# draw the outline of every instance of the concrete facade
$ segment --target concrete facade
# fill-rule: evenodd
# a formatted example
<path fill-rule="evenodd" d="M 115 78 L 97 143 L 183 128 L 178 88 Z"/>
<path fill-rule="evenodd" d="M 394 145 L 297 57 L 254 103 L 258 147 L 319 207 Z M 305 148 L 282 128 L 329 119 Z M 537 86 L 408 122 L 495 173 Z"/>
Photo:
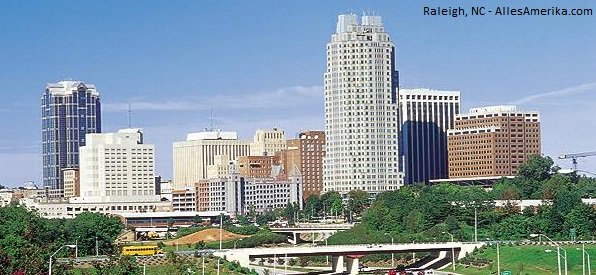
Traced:
<path fill-rule="evenodd" d="M 336 31 L 327 45 L 327 64 L 324 79 L 326 153 L 324 161 L 324 192 L 335 191 L 345 194 L 352 190 L 359 189 L 374 194 L 389 190 L 397 190 L 403 183 L 403 174 L 399 172 L 398 145 L 397 96 L 398 74 L 395 68 L 395 47 L 384 27 L 380 16 L 363 16 L 360 24 L 355 14 L 339 15 Z"/>
<path fill-rule="evenodd" d="M 76 202 L 71 199 L 69 202 L 47 202 L 37 199 L 23 199 L 19 202 L 32 211 L 34 209 L 39 213 L 41 217 L 48 218 L 64 218 L 68 219 L 73 218 L 84 212 L 93 212 L 109 214 L 134 213 L 143 212 L 165 212 L 172 211 L 172 206 L 171 202 L 163 202 L 159 201 L 149 202 L 93 202 L 89 203 L 85 202 Z"/>
<path fill-rule="evenodd" d="M 81 159 L 80 172 L 80 200 L 88 202 L 133 201 L 159 201 L 159 197 L 155 192 L 154 155 L 154 145 L 143 143 L 143 131 L 139 129 L 122 129 L 116 133 L 94 134 L 86 134 L 87 144 L 80 148 Z"/>
<path fill-rule="evenodd" d="M 280 129 L 274 128 L 271 130 L 258 129 L 255 134 L 253 142 L 251 145 L 250 154 L 252 156 L 273 156 L 277 152 L 284 150 L 286 147 L 285 136 L 285 132 Z"/>
<path fill-rule="evenodd" d="M 173 143 L 173 158 L 174 190 L 184 190 L 188 187 L 193 187 L 196 182 L 207 178 L 207 166 L 216 164 L 216 156 L 225 156 L 229 157 L 228 161 L 236 159 L 237 157 L 249 155 L 251 142 L 238 140 L 236 132 L 230 132 L 213 131 L 209 132 L 192 133 L 188 135 L 186 141 Z"/>
<path fill-rule="evenodd" d="M 519 166 L 525 162 L 530 156 L 541 153 L 540 124 L 540 117 L 538 112 L 532 112 L 518 111 L 515 106 L 493 106 L 480 108 L 472 108 L 468 114 L 457 115 L 454 129 L 448 131 L 449 174 L 449 178 L 486 177 L 493 176 L 508 176 L 515 175 Z"/>
<path fill-rule="evenodd" d="M 64 197 L 66 198 L 75 197 L 79 197 L 80 195 L 80 180 L 79 169 L 77 168 L 65 168 L 67 169 L 63 169 L 64 191 Z"/>

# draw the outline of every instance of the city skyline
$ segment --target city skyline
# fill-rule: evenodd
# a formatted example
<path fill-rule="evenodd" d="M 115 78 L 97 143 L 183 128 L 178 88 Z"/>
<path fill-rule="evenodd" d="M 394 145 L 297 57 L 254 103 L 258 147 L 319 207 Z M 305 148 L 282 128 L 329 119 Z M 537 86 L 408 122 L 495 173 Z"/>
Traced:
<path fill-rule="evenodd" d="M 0 107 L 2 125 L 13 130 L 0 133 L 0 163 L 3 167 L 0 184 L 14 186 L 30 180 L 41 183 L 41 151 L 39 98 L 46 84 L 65 79 L 75 79 L 95 84 L 102 95 L 104 133 L 128 126 L 127 112 L 129 102 L 132 108 L 132 126 L 144 128 L 148 142 L 156 145 L 156 175 L 172 178 L 172 143 L 184 140 L 187 133 L 200 131 L 209 125 L 210 109 L 214 109 L 214 125 L 224 131 L 238 131 L 242 139 L 249 140 L 257 128 L 281 128 L 289 139 L 301 130 L 323 129 L 323 74 L 325 70 L 325 45 L 334 29 L 338 13 L 370 11 L 382 16 L 387 31 L 396 45 L 396 68 L 400 71 L 402 87 L 461 91 L 462 113 L 470 108 L 491 105 L 516 104 L 521 110 L 540 110 L 542 118 L 542 153 L 555 157 L 561 154 L 595 150 L 596 145 L 591 137 L 596 134 L 596 119 L 589 108 L 596 103 L 596 54 L 590 46 L 596 44 L 594 17 L 536 17 L 532 18 L 500 17 L 458 19 L 423 16 L 421 4 L 384 1 L 368 4 L 341 1 L 288 3 L 281 5 L 271 1 L 253 3 L 231 2 L 203 4 L 186 2 L 176 7 L 149 1 L 141 7 L 130 2 L 93 2 L 73 5 L 70 1 L 22 4 L 16 1 L 0 3 L 2 32 L 6 40 L 0 47 L 0 80 L 5 98 Z M 59 14 L 77 14 L 86 10 L 94 10 L 75 24 Z M 596 159 L 579 159 L 579 169 L 596 171 Z M 528 5 L 550 5 L 552 1 L 528 1 Z M 571 167 L 570 160 L 557 161 L 562 167 Z M 568 1 L 569 5 L 589 5 L 581 1 Z"/>

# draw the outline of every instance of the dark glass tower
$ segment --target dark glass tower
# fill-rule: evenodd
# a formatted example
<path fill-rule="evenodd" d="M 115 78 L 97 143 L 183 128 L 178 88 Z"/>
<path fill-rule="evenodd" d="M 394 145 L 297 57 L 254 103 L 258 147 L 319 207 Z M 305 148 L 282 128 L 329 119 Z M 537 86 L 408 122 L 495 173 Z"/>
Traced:
<path fill-rule="evenodd" d="M 66 168 L 79 168 L 79 147 L 85 145 L 85 133 L 101 133 L 101 114 L 100 97 L 93 84 L 89 84 L 79 81 L 61 81 L 56 83 L 49 83 L 41 98 L 43 173 L 43 186 L 53 190 L 52 195 L 57 196 L 63 195 L 64 184 L 62 170 Z"/>

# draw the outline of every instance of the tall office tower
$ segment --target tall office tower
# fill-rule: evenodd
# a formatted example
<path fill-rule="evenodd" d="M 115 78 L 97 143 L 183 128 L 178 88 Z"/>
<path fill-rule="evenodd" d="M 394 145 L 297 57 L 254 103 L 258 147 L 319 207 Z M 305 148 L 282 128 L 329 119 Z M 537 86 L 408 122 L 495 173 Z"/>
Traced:
<path fill-rule="evenodd" d="M 115 133 L 93 134 L 86 134 L 87 144 L 80 148 L 80 190 L 81 200 L 87 202 L 122 202 L 145 201 L 159 201 L 160 197 L 155 192 L 154 157 L 154 145 L 143 143 L 143 131 L 139 129 L 123 129 Z"/>
<path fill-rule="evenodd" d="M 541 153 L 540 138 L 540 117 L 538 112 L 518 111 L 515 106 L 493 106 L 480 108 L 472 108 L 468 114 L 457 115 L 454 129 L 448 131 L 449 171 L 449 178 L 467 178 L 513 176 L 517 173 L 517 168 L 532 155 Z"/>
<path fill-rule="evenodd" d="M 268 130 L 258 129 L 255 134 L 253 143 L 251 144 L 250 155 L 253 156 L 271 156 L 275 155 L 275 153 L 285 149 L 286 147 L 285 133 L 282 129 L 273 128 L 272 130 Z"/>
<path fill-rule="evenodd" d="M 191 133 L 187 135 L 187 141 L 173 143 L 173 150 L 174 190 L 183 190 L 194 187 L 199 180 L 206 179 L 208 166 L 216 164 L 216 158 L 219 162 L 224 161 L 219 156 L 226 156 L 231 160 L 235 160 L 237 157 L 249 155 L 251 142 L 238 140 L 237 132 L 229 132 L 212 131 L 208 132 Z"/>
<path fill-rule="evenodd" d="M 403 183 L 403 174 L 399 172 L 398 157 L 398 130 L 396 93 L 398 82 L 398 76 L 395 67 L 395 48 L 387 33 L 379 16 L 363 16 L 360 25 L 355 14 L 339 15 L 336 31 L 327 45 L 327 70 L 324 76 L 326 153 L 324 164 L 324 192 L 336 190 L 343 194 L 355 189 L 359 189 L 372 193 L 398 189 Z"/>
<path fill-rule="evenodd" d="M 89 133 L 101 133 L 101 110 L 99 94 L 93 84 L 89 84 L 79 81 L 61 81 L 56 83 L 49 83 L 41 98 L 41 105 L 43 172 L 43 187 L 47 186 L 51 189 L 64 190 L 63 169 L 79 167 L 79 147 L 85 145 L 85 135 Z M 58 195 L 62 195 L 64 191 L 58 191 Z"/>
<path fill-rule="evenodd" d="M 325 135 L 324 131 L 307 131 L 299 134 L 297 139 L 287 140 L 287 150 L 278 153 L 285 172 L 288 173 L 294 169 L 298 169 L 302 176 L 302 182 L 303 196 L 305 200 L 312 195 L 321 195 L 323 188 L 323 159 L 325 155 Z"/>
<path fill-rule="evenodd" d="M 447 130 L 453 129 L 455 116 L 460 113 L 460 91 L 438 91 L 426 89 L 400 89 L 398 93 L 400 128 L 400 146 L 399 150 L 402 170 L 405 174 L 404 183 L 408 184 L 424 182 L 434 179 L 446 179 L 448 174 Z"/>

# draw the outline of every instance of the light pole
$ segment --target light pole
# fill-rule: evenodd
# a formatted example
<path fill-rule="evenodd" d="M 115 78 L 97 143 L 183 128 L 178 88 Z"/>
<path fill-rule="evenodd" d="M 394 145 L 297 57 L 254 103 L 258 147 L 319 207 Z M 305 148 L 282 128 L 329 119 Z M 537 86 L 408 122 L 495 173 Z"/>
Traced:
<path fill-rule="evenodd" d="M 568 275 L 567 258 L 567 254 L 566 250 L 561 247 L 560 249 L 562 249 L 564 253 L 564 257 L 565 261 L 564 263 L 565 275 Z"/>
<path fill-rule="evenodd" d="M 501 275 L 500 270 L 500 256 L 499 243 L 498 240 L 496 244 L 497 250 L 497 267 L 498 271 L 497 274 L 500 275 Z"/>
<path fill-rule="evenodd" d="M 557 249 L 558 275 L 562 275 L 561 267 L 561 263 L 560 258 L 561 257 L 560 253 L 560 249 L 561 249 L 559 244 L 555 242 L 547 236 L 543 234 L 530 234 L 531 237 L 536 237 L 543 236 L 549 240 L 549 241 L 555 245 L 556 245 Z M 565 266 L 567 262 L 567 261 L 565 258 Z"/>
<path fill-rule="evenodd" d="M 330 264 L 328 262 L 328 255 L 326 255 L 326 265 Z M 327 238 L 325 238 L 325 246 L 329 245 L 328 244 Z"/>
<path fill-rule="evenodd" d="M 202 275 L 205 275 L 205 263 L 204 258 L 205 260 L 204 253 L 202 256 Z"/>
<path fill-rule="evenodd" d="M 450 232 L 444 231 L 441 233 L 445 234 L 449 234 L 451 238 L 451 242 L 452 258 L 452 266 L 454 272 L 455 270 L 455 263 L 454 246 L 454 237 Z"/>
<path fill-rule="evenodd" d="M 581 247 L 582 253 L 582 275 L 585 275 L 586 273 L 586 257 L 587 259 L 587 265 L 588 275 L 591 275 L 590 257 L 589 253 L 585 251 L 585 243 L 582 243 L 582 249 Z M 580 248 L 577 248 L 575 249 L 580 250 Z"/>
<path fill-rule="evenodd" d="M 474 209 L 474 242 L 478 242 L 477 235 L 477 207 L 475 204 Z"/>
<path fill-rule="evenodd" d="M 234 249 L 236 249 L 236 246 L 237 242 L 242 240 L 243 239 L 239 239 L 235 241 L 234 244 Z"/>
<path fill-rule="evenodd" d="M 223 232 L 223 215 L 224 214 L 220 213 L 220 233 L 219 248 L 220 252 L 222 250 L 222 246 Z M 219 260 L 218 262 L 218 268 L 219 266 Z"/>
<path fill-rule="evenodd" d="M 52 259 L 61 249 L 65 247 L 74 248 L 76 249 L 76 245 L 63 245 L 50 256 L 49 263 L 49 268 L 48 275 L 52 275 Z"/>
<path fill-rule="evenodd" d="M 394 260 L 394 254 L 392 251 L 391 256 L 391 261 L 392 259 L 391 265 L 393 269 L 395 267 Z M 386 235 L 387 235 L 391 237 L 391 243 L 393 247 L 394 244 L 394 239 L 392 235 L 388 233 L 383 234 Z"/>
<path fill-rule="evenodd" d="M 95 246 L 96 250 L 95 248 L 96 252 L 96 258 L 98 255 L 98 239 L 96 235 L 95 238 Z"/>

